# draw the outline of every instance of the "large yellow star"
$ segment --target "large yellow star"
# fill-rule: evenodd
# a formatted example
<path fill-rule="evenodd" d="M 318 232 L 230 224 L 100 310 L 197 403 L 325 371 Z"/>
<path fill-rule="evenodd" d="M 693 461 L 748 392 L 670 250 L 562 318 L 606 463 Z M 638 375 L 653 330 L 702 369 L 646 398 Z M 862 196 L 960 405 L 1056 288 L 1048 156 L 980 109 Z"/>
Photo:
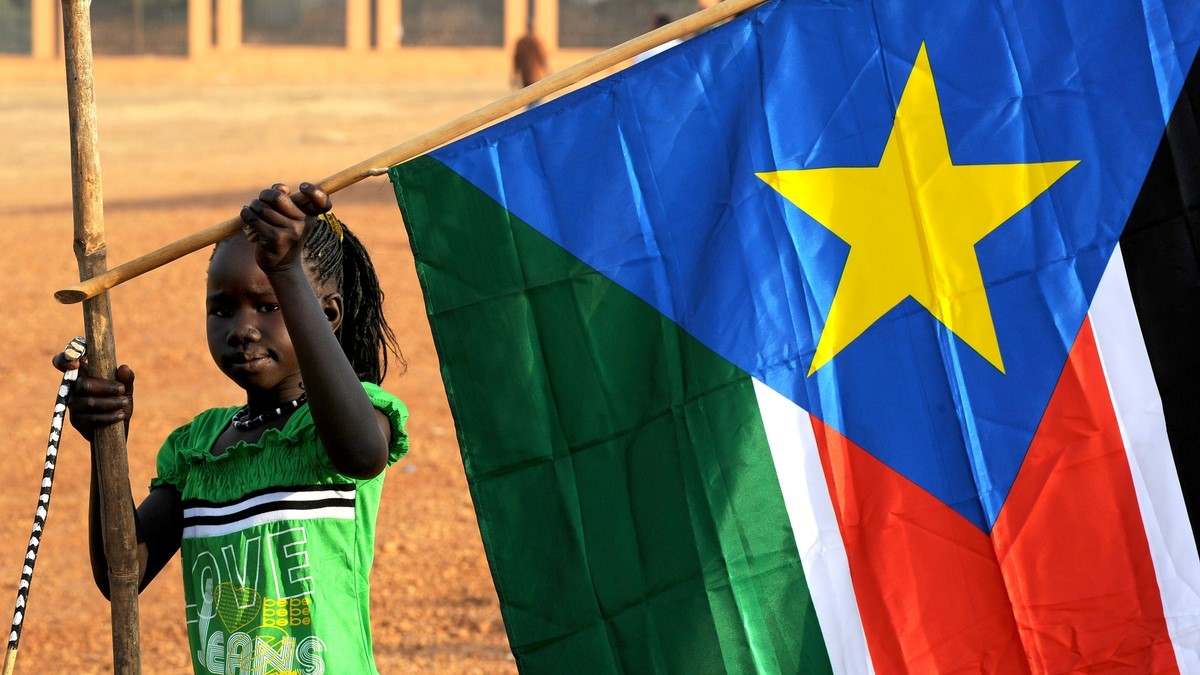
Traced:
<path fill-rule="evenodd" d="M 909 296 L 915 299 L 945 326 L 1003 373 L 1004 367 L 976 253 L 976 243 L 1023 208 L 1079 162 L 1064 161 L 1017 164 L 956 165 L 951 161 L 934 80 L 923 43 L 897 108 L 894 124 L 878 166 L 775 171 L 756 174 L 780 193 L 850 245 L 849 255 L 819 340 L 809 374 L 816 372 L 887 312 Z"/>

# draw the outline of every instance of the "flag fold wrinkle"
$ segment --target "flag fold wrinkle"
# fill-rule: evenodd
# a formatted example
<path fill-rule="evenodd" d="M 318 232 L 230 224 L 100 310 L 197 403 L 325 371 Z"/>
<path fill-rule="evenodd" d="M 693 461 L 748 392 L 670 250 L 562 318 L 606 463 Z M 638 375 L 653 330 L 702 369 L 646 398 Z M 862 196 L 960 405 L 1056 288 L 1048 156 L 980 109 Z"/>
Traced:
<path fill-rule="evenodd" d="M 1200 76 L 1193 67 L 1200 39 L 1200 7 L 1187 0 L 1030 3 L 774 0 L 631 67 L 390 170 L 409 236 L 481 533 L 514 656 L 524 673 L 1059 672 L 1063 671 L 1200 672 L 1200 565 L 1194 529 L 1200 401 L 1200 257 L 1194 241 L 1200 218 Z"/>

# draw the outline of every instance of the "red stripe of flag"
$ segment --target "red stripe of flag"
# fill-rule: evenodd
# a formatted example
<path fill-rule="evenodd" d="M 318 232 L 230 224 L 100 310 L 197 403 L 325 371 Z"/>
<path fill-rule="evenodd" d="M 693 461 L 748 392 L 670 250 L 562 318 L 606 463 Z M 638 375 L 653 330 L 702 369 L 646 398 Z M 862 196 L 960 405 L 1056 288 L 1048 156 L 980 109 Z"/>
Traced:
<path fill-rule="evenodd" d="M 868 647 L 877 673 L 1026 672 L 1025 659 L 996 558 L 987 535 L 940 501 L 814 418 L 814 430 L 842 535 Z"/>
<path fill-rule="evenodd" d="M 1104 377 L 1090 321 L 1085 321 L 1036 435 L 992 533 L 1022 639 L 1036 672 L 1119 671 L 1143 674 L 1178 671 L 1164 616 L 1158 584 L 1120 431 Z"/>
<path fill-rule="evenodd" d="M 990 539 L 960 515 L 815 418 L 813 426 L 842 535 L 869 650 L 877 672 L 1074 672 L 1099 670 L 1138 673 L 1178 672 L 1162 609 L 1159 590 L 1115 413 L 1111 404 L 1090 324 L 1085 322 Z"/>

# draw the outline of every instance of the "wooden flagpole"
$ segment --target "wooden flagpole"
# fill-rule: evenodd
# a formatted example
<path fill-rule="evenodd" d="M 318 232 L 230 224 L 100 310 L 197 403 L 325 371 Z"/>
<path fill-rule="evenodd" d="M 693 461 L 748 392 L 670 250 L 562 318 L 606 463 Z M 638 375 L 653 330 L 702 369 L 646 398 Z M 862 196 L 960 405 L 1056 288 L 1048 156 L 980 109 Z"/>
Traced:
<path fill-rule="evenodd" d="M 90 0 L 63 0 L 64 48 L 71 137 L 72 183 L 74 219 L 74 246 L 81 280 L 93 278 L 106 271 L 106 247 L 104 233 L 102 187 L 98 148 L 98 134 L 95 107 L 90 17 Z M 123 675 L 140 673 L 138 602 L 139 569 L 136 554 L 136 537 L 130 501 L 130 486 L 123 424 L 115 424 L 95 431 L 93 461 L 97 462 L 102 493 L 104 545 L 109 567 L 114 666 L 114 674 Z M 88 352 L 88 368 L 95 376 L 114 378 L 116 362 L 110 301 L 107 292 L 91 296 L 83 306 Z"/>
<path fill-rule="evenodd" d="M 661 44 L 688 36 L 762 3 L 767 0 L 724 0 L 715 5 L 605 51 L 422 135 L 387 150 L 325 178 L 318 184 L 330 195 L 366 178 L 383 174 L 387 168 L 427 152 L 496 121 L 509 114 Z M 214 244 L 238 231 L 241 225 L 240 217 L 235 217 L 199 231 L 66 289 L 55 291 L 55 299 L 64 304 L 77 303 L 193 252 Z"/>

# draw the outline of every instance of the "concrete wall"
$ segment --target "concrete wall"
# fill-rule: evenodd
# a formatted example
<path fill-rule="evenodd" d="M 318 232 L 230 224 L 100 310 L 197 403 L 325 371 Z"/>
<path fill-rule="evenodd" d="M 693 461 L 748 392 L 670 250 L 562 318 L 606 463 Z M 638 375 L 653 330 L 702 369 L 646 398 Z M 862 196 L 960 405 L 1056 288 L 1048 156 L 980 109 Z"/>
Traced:
<path fill-rule="evenodd" d="M 376 35 L 370 36 L 370 0 L 346 0 L 346 47 L 263 46 L 242 44 L 241 0 L 188 0 L 188 56 L 96 56 L 95 73 L 96 81 L 212 81 L 251 80 L 267 73 L 289 72 L 315 78 L 335 78 L 340 81 L 375 81 L 391 79 L 495 78 L 507 83 L 511 68 L 512 47 L 525 30 L 528 7 L 534 10 L 535 30 L 546 44 L 552 71 L 561 70 L 598 53 L 599 49 L 562 49 L 558 48 L 559 0 L 504 0 L 504 47 L 415 47 L 399 45 L 399 28 L 403 0 L 376 0 Z M 58 82 L 64 79 L 61 39 L 61 11 L 58 0 L 31 0 L 31 55 L 0 55 L 0 82 Z"/>

